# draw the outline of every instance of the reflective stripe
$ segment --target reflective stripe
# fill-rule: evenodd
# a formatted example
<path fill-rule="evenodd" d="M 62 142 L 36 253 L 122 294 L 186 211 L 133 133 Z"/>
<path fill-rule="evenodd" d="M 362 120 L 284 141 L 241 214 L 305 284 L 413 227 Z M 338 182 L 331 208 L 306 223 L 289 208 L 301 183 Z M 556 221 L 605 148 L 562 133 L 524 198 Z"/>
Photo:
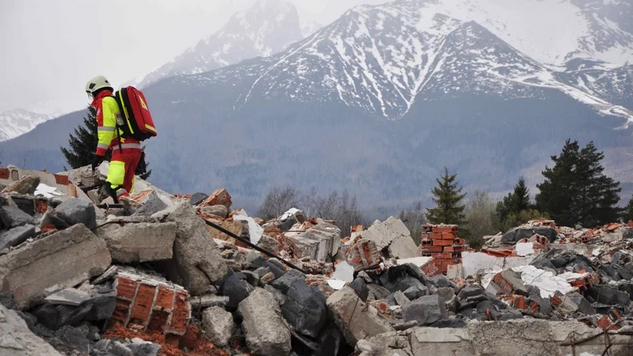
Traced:
<path fill-rule="evenodd" d="M 127 190 L 123 188 L 119 189 L 116 192 L 117 197 L 119 197 L 124 194 L 128 194 Z"/>
<path fill-rule="evenodd" d="M 121 148 L 124 149 L 140 149 L 142 148 L 141 144 L 131 143 L 124 143 L 126 144 L 121 144 Z"/>
<path fill-rule="evenodd" d="M 111 132 L 115 131 L 115 128 L 113 127 L 101 126 L 103 127 L 98 127 L 97 131 L 107 131 Z"/>
<path fill-rule="evenodd" d="M 156 129 L 153 127 L 147 124 L 145 124 L 145 128 L 153 132 L 156 132 Z"/>
<path fill-rule="evenodd" d="M 106 151 L 109 147 L 109 145 L 108 144 L 98 143 L 97 147 L 99 148 L 106 149 Z"/>

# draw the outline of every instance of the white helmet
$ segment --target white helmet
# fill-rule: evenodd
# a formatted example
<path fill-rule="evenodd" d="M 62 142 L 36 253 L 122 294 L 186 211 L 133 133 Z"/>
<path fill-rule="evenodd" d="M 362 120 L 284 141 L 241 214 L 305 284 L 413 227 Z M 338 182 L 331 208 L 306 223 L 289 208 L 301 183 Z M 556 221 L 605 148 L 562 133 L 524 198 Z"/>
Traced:
<path fill-rule="evenodd" d="M 85 89 L 88 94 L 91 95 L 96 91 L 100 89 L 107 88 L 113 89 L 109 82 L 104 76 L 100 75 L 91 79 L 87 82 L 86 87 Z"/>

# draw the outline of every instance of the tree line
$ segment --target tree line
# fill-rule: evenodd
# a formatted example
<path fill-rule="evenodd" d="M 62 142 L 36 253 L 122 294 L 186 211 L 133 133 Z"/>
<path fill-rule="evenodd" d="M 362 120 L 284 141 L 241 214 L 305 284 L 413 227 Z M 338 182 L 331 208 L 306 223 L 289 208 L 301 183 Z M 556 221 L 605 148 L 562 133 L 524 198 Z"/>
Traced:
<path fill-rule="evenodd" d="M 554 219 L 559 226 L 584 227 L 593 227 L 620 220 L 627 221 L 633 219 L 633 196 L 625 208 L 618 207 L 620 189 L 620 183 L 605 175 L 601 163 L 605 154 L 598 151 L 592 141 L 582 148 L 577 141 L 567 139 L 559 155 L 551 156 L 553 167 L 546 166 L 542 173 L 544 181 L 536 186 L 539 190 L 533 202 L 524 177 L 520 177 L 513 190 L 499 202 L 493 202 L 487 192 L 475 191 L 469 198 L 457 180 L 457 176 L 446 168 L 431 191 L 434 207 L 425 209 L 417 202 L 412 209 L 402 210 L 398 216 L 411 231 L 412 236 L 418 243 L 424 224 L 460 224 L 460 235 L 466 238 L 471 246 L 477 248 L 483 244 L 483 236 L 506 231 L 530 220 L 539 218 Z M 350 197 L 346 190 L 341 196 L 336 191 L 325 197 L 317 196 L 314 189 L 309 194 L 301 194 L 296 188 L 273 188 L 266 197 L 258 213 L 262 219 L 272 219 L 292 207 L 301 207 L 308 216 L 317 216 L 334 220 L 347 237 L 350 226 L 367 223 L 357 204 L 355 197 Z"/>

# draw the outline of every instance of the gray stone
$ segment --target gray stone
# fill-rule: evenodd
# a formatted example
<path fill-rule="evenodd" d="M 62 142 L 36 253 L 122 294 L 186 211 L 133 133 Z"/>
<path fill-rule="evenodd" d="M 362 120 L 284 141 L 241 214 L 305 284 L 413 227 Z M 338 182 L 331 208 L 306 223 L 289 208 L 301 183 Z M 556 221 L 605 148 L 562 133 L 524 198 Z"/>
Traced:
<path fill-rule="evenodd" d="M 234 327 L 233 315 L 220 307 L 212 307 L 203 311 L 202 316 L 202 325 L 205 332 L 205 336 L 215 345 L 222 347 L 227 345 L 232 335 Z"/>
<path fill-rule="evenodd" d="M 35 236 L 35 227 L 31 225 L 25 225 L 16 227 L 8 231 L 2 232 L 0 234 L 0 251 L 6 248 L 14 247 L 26 241 L 27 239 Z"/>
<path fill-rule="evenodd" d="M 521 272 L 516 272 L 510 269 L 507 269 L 501 272 L 501 276 L 513 287 L 514 293 L 526 296 L 529 294 L 526 287 L 523 282 L 521 278 Z"/>
<path fill-rule="evenodd" d="M 229 213 L 229 209 L 226 206 L 222 205 L 214 205 L 212 206 L 207 206 L 203 207 L 200 209 L 200 213 L 206 216 L 216 217 L 220 219 L 226 219 Z"/>
<path fill-rule="evenodd" d="M 75 286 L 88 279 L 102 274 L 111 264 L 111 256 L 104 241 L 95 235 L 83 225 L 76 225 L 68 229 L 37 240 L 23 247 L 0 257 L 0 291 L 13 291 L 18 308 L 25 308 L 44 297 L 45 289 L 58 285 L 62 288 Z"/>
<path fill-rule="evenodd" d="M 55 209 L 58 217 L 60 218 L 70 225 L 82 224 L 92 231 L 96 226 L 96 215 L 95 206 L 89 202 L 80 199 L 72 198 L 63 202 Z"/>
<path fill-rule="evenodd" d="M 623 291 L 620 291 L 615 288 L 605 285 L 597 285 L 588 289 L 586 295 L 590 298 L 599 303 L 611 305 L 619 305 L 623 307 L 628 307 L 631 301 L 629 294 Z"/>
<path fill-rule="evenodd" d="M 242 329 L 245 334 L 246 343 L 251 353 L 256 355 L 287 356 L 291 350 L 291 334 L 288 328 L 283 321 L 278 304 L 270 293 L 265 290 L 257 287 L 248 297 L 239 304 L 238 311 L 243 318 L 242 325 Z"/>
<path fill-rule="evenodd" d="M 117 340 L 114 340 L 109 344 L 108 349 L 109 355 L 112 354 L 116 356 L 135 356 L 132 350 L 125 344 L 124 343 Z"/>
<path fill-rule="evenodd" d="M 393 297 L 398 305 L 403 306 L 409 303 L 411 301 L 410 300 L 403 292 L 399 291 L 398 291 L 393 294 Z"/>
<path fill-rule="evenodd" d="M 431 282 L 436 286 L 439 288 L 446 287 L 455 289 L 456 288 L 457 288 L 456 284 L 449 279 L 444 275 L 443 274 L 439 274 L 439 275 L 434 276 L 431 278 Z"/>
<path fill-rule="evenodd" d="M 424 286 L 413 286 L 404 290 L 404 295 L 410 300 L 414 300 L 426 295 L 429 294 L 428 288 Z"/>
<path fill-rule="evenodd" d="M 376 310 L 372 307 L 366 307 L 366 303 L 360 300 L 355 291 L 346 285 L 345 287 L 329 296 L 326 302 L 330 315 L 338 326 L 349 345 L 355 345 L 359 340 L 363 339 L 387 332 L 394 331 L 392 327 L 385 319 L 378 315 Z"/>
<path fill-rule="evenodd" d="M 239 278 L 235 275 L 230 275 L 222 284 L 220 288 L 220 293 L 224 295 L 229 297 L 229 301 L 226 306 L 228 310 L 235 310 L 242 301 L 247 298 L 252 288 L 246 281 Z"/>
<path fill-rule="evenodd" d="M 403 307 L 403 319 L 406 321 L 416 320 L 421 325 L 429 325 L 448 317 L 448 315 L 444 301 L 440 299 L 438 295 L 431 295 L 427 296 L 424 296 L 412 301 Z"/>
<path fill-rule="evenodd" d="M 139 339 L 135 338 L 131 344 L 126 345 L 129 350 L 131 350 L 134 356 L 158 356 L 161 349 L 161 345 L 148 342 L 141 341 L 137 342 Z"/>
<path fill-rule="evenodd" d="M 460 300 L 464 300 L 468 298 L 480 295 L 483 295 L 485 291 L 484 290 L 481 286 L 474 284 L 473 285 L 469 285 L 461 289 L 458 293 L 458 297 Z"/>
<path fill-rule="evenodd" d="M 51 207 L 49 206 L 43 216 L 40 222 L 40 228 L 43 229 L 51 226 L 59 230 L 65 229 L 69 227 L 68 223 L 67 223 L 57 215 L 56 211 Z"/>
<path fill-rule="evenodd" d="M 198 309 L 212 307 L 219 307 L 224 308 L 228 303 L 230 299 L 228 296 L 220 296 L 212 294 L 207 295 L 189 297 L 189 301 L 193 309 Z"/>
<path fill-rule="evenodd" d="M 301 272 L 295 269 L 291 269 L 282 276 L 271 282 L 272 286 L 280 290 L 282 293 L 287 294 L 288 291 L 293 282 L 297 280 L 305 280 L 305 275 Z"/>
<path fill-rule="evenodd" d="M 199 192 L 194 194 L 193 194 L 190 199 L 189 202 L 191 205 L 198 205 L 208 198 L 208 195 L 204 193 Z"/>
<path fill-rule="evenodd" d="M 170 280 L 185 287 L 193 295 L 205 294 L 210 284 L 220 282 L 227 272 L 227 266 L 221 256 L 218 248 L 214 241 L 210 239 L 203 221 L 197 215 L 194 208 L 186 202 L 184 202 L 152 215 L 157 218 L 177 223 L 176 239 L 173 250 L 173 259 L 164 263 Z"/>
<path fill-rule="evenodd" d="M 73 350 L 75 350 L 84 355 L 89 353 L 91 348 L 90 346 L 90 342 L 86 336 L 89 330 L 87 326 L 78 327 L 74 327 L 67 325 L 60 329 L 56 332 L 56 336 L 64 343 L 64 345 Z"/>
<path fill-rule="evenodd" d="M 134 262 L 146 262 L 153 261 L 168 260 L 173 257 L 173 248 L 176 237 L 177 224 L 173 222 L 166 223 L 143 223 L 125 224 L 121 226 L 117 224 L 108 224 L 100 227 L 95 230 L 96 235 L 105 240 L 112 257 L 113 261 L 126 264 Z"/>
<path fill-rule="evenodd" d="M 12 292 L 0 292 L 0 304 L 9 309 L 13 309 L 15 306 L 15 299 Z"/>
<path fill-rule="evenodd" d="M 30 331 L 26 323 L 15 311 L 7 309 L 0 304 L 0 356 L 63 356 L 50 345 Z"/>
<path fill-rule="evenodd" d="M 51 304 L 55 305 L 56 304 L 77 306 L 86 301 L 90 299 L 89 293 L 73 288 L 66 288 L 45 298 L 45 300 Z"/>
<path fill-rule="evenodd" d="M 27 175 L 12 183 L 1 191 L 4 193 L 16 193 L 26 195 L 33 195 L 35 191 L 40 183 L 40 178 L 36 176 Z"/>
<path fill-rule="evenodd" d="M 140 216 L 148 216 L 161 211 L 167 208 L 167 204 L 162 200 L 160 198 L 156 192 L 152 190 L 152 192 L 146 195 L 140 202 L 141 206 L 137 208 L 133 215 Z"/>
<path fill-rule="evenodd" d="M 37 222 L 33 217 L 24 212 L 18 208 L 13 206 L 5 205 L 7 206 L 0 207 L 0 218 L 4 226 L 8 228 L 12 228 L 29 224 L 36 224 Z"/>
<path fill-rule="evenodd" d="M 287 297 L 281 309 L 282 315 L 290 324 L 297 333 L 314 338 L 316 338 L 327 321 L 327 315 L 326 298 L 317 288 L 308 286 L 304 280 L 295 280 L 292 284 L 287 293 Z"/>
<path fill-rule="evenodd" d="M 455 297 L 455 292 L 453 288 L 445 287 L 440 287 L 438 288 L 437 289 L 436 294 L 440 296 L 440 297 L 444 302 L 448 302 L 453 299 L 454 295 Z"/>

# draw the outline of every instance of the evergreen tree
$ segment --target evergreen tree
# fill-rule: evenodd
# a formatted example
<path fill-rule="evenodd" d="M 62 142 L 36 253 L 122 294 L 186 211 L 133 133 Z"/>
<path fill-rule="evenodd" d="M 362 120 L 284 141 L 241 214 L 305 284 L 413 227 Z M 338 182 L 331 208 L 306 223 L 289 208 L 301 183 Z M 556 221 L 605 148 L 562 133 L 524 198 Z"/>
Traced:
<path fill-rule="evenodd" d="M 540 192 L 536 197 L 537 207 L 542 211 L 547 212 L 559 225 L 572 226 L 578 223 L 587 227 L 591 227 L 614 221 L 619 217 L 621 209 L 616 206 L 619 200 L 618 194 L 621 190 L 618 182 L 603 174 L 604 169 L 599 163 L 604 157 L 604 153 L 598 152 L 592 141 L 580 150 L 578 142 L 567 139 L 560 155 L 551 157 L 555 164 L 552 168 L 546 167 L 542 173 L 545 178 L 544 182 L 538 185 Z"/>
<path fill-rule="evenodd" d="M 520 177 L 519 180 L 515 186 L 513 192 L 508 194 L 503 200 L 497 204 L 496 211 L 500 222 L 503 222 L 511 214 L 517 215 L 522 211 L 528 210 L 534 208 L 530 201 L 529 189 L 527 188 L 524 177 Z"/>
<path fill-rule="evenodd" d="M 626 222 L 633 220 L 633 196 L 632 196 L 627 205 L 623 210 L 622 215 L 622 219 L 625 223 Z"/>
<path fill-rule="evenodd" d="M 433 198 L 432 199 L 436 206 L 435 208 L 428 209 L 426 216 L 429 222 L 433 224 L 463 224 L 465 216 L 464 212 L 465 208 L 462 202 L 467 193 L 461 193 L 463 188 L 456 182 L 456 174 L 450 175 L 446 167 L 444 175 L 436 180 L 438 185 L 432 189 Z"/>
<path fill-rule="evenodd" d="M 73 169 L 93 164 L 92 163 L 98 142 L 97 130 L 96 111 L 92 106 L 88 106 L 88 115 L 83 118 L 83 125 L 74 129 L 74 135 L 69 133 L 69 148 L 61 147 L 61 150 L 68 164 Z M 151 170 L 148 170 L 148 163 L 145 158 L 144 152 L 135 173 L 143 179 L 147 179 L 151 174 Z M 111 152 L 108 152 L 106 156 L 108 160 L 111 158 Z"/>

